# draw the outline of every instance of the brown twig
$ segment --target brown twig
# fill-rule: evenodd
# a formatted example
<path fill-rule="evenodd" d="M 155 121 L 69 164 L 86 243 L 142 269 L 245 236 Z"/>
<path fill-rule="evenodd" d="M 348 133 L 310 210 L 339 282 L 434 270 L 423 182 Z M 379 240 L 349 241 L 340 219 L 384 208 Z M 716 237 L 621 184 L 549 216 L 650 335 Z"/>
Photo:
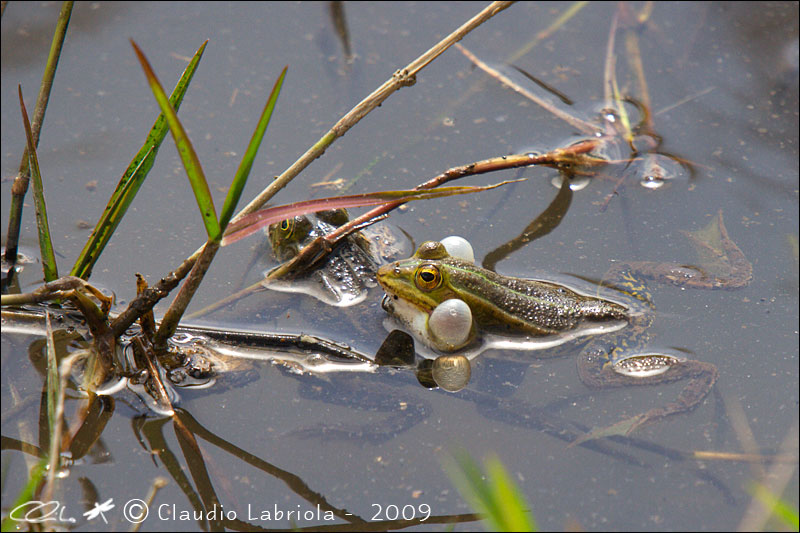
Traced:
<path fill-rule="evenodd" d="M 471 31 L 501 11 L 509 7 L 513 2 L 494 2 L 401 70 L 397 70 L 392 77 L 343 116 L 325 135 L 279 176 L 251 202 L 234 217 L 233 221 L 260 208 L 313 161 L 321 156 L 332 142 L 342 136 L 372 110 L 379 106 L 393 93 L 403 87 L 415 85 L 417 73 L 430 63 L 451 46 L 459 41 Z"/>
<path fill-rule="evenodd" d="M 577 118 L 554 106 L 550 103 L 516 83 L 503 73 L 485 63 L 462 45 L 456 43 L 455 47 L 463 54 L 474 64 L 489 75 L 523 96 L 531 100 L 544 109 L 577 129 L 585 134 L 592 135 L 602 131 L 600 128 L 590 123 Z"/>
<path fill-rule="evenodd" d="M 606 138 L 594 138 L 581 141 L 566 148 L 561 148 L 542 154 L 522 154 L 497 157 L 452 168 L 417 186 L 415 190 L 434 188 L 455 179 L 502 170 L 538 165 L 564 168 L 596 166 L 607 164 L 606 160 L 593 157 L 589 154 L 604 142 Z M 341 226 L 332 232 L 316 239 L 302 249 L 298 255 L 270 272 L 268 280 L 281 278 L 292 272 L 305 270 L 319 261 L 333 248 L 339 240 L 360 228 L 385 215 L 406 202 L 396 201 L 379 206 Z"/>

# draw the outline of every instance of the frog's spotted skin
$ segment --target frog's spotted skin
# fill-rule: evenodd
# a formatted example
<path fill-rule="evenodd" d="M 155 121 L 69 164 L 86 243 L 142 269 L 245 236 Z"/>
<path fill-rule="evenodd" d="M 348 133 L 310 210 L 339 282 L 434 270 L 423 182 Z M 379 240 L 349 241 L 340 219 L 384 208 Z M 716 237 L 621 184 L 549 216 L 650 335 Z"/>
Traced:
<path fill-rule="evenodd" d="M 653 307 L 647 286 L 636 271 L 636 265 L 642 266 L 643 276 L 654 277 L 659 271 L 674 272 L 675 268 L 665 268 L 654 263 L 619 264 L 610 274 L 616 288 L 635 302 L 630 305 L 589 295 L 554 282 L 509 277 L 475 266 L 471 262 L 451 257 L 441 243 L 431 241 L 422 244 L 412 258 L 394 262 L 379 269 L 377 278 L 387 294 L 383 302 L 384 309 L 400 321 L 424 344 L 440 352 L 463 352 L 471 357 L 491 347 L 535 350 L 561 344 L 578 336 L 614 332 L 594 338 L 578 359 L 578 367 L 581 380 L 589 386 L 600 387 L 665 383 L 678 380 L 689 380 L 676 401 L 625 420 L 614 427 L 628 433 L 641 425 L 669 415 L 688 411 L 700 403 L 716 381 L 717 369 L 711 364 L 690 360 L 678 353 L 647 353 L 648 337 L 647 331 L 653 320 Z M 463 325 L 463 319 L 451 321 L 458 330 L 441 332 L 443 326 L 430 322 L 429 317 L 448 301 L 456 299 L 463 301 L 473 316 L 471 325 Z M 728 239 L 719 217 L 725 253 L 747 260 L 740 250 Z M 708 276 L 709 282 L 703 288 L 719 288 L 720 283 Z"/>

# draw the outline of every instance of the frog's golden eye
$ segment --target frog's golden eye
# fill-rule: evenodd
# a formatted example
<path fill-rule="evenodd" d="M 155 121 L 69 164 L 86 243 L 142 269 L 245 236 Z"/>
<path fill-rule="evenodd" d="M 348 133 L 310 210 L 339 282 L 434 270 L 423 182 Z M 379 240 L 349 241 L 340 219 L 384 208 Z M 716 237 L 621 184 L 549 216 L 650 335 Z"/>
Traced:
<path fill-rule="evenodd" d="M 421 290 L 426 291 L 430 291 L 436 288 L 440 285 L 442 280 L 440 270 L 434 265 L 426 264 L 421 266 L 416 270 L 414 278 L 417 287 Z"/>
<path fill-rule="evenodd" d="M 290 236 L 294 227 L 294 219 L 288 219 L 280 222 L 280 230 Z"/>

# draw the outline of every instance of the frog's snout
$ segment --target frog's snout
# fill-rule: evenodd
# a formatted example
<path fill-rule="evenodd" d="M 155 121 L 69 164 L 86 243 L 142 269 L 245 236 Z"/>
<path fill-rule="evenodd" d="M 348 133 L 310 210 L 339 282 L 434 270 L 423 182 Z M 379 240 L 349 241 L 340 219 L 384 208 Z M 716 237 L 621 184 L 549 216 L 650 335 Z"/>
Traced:
<path fill-rule="evenodd" d="M 376 274 L 376 278 L 379 284 L 386 290 L 388 289 L 390 280 L 394 277 L 397 277 L 399 274 L 399 269 L 396 263 L 392 263 L 390 264 L 384 265 L 379 268 Z"/>
<path fill-rule="evenodd" d="M 379 268 L 376 274 L 376 278 L 378 282 L 381 286 L 385 287 L 384 279 L 390 274 L 392 265 L 390 264 L 388 265 L 384 265 Z"/>

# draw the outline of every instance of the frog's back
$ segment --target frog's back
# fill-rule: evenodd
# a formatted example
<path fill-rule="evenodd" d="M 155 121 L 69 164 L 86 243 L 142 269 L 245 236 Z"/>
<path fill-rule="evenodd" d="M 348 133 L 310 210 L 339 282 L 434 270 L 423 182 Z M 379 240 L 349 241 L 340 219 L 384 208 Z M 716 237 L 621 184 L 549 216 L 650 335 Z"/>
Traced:
<path fill-rule="evenodd" d="M 618 303 L 581 294 L 559 284 L 543 281 L 508 277 L 456 260 L 446 260 L 453 273 L 450 280 L 451 285 L 470 306 L 477 322 L 482 328 L 494 333 L 540 336 L 557 334 L 577 329 L 588 323 L 614 322 L 628 319 L 627 309 Z"/>

